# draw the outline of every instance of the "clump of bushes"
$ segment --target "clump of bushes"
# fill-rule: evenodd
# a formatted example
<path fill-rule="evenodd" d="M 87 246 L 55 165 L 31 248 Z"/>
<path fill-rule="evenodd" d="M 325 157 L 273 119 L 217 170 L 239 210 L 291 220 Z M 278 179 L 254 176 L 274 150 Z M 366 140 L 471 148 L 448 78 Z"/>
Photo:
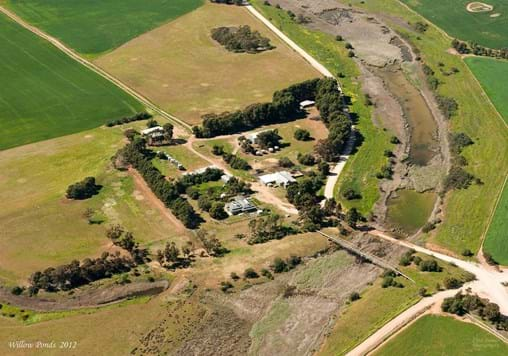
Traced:
<path fill-rule="evenodd" d="M 269 39 L 263 36 L 257 31 L 252 31 L 249 25 L 234 27 L 219 27 L 211 30 L 211 34 L 212 38 L 223 46 L 229 51 L 237 53 L 257 53 L 275 48 L 270 43 Z"/>
<path fill-rule="evenodd" d="M 299 141 L 307 141 L 311 140 L 311 135 L 309 131 L 304 129 L 298 128 L 294 133 L 294 138 Z"/>

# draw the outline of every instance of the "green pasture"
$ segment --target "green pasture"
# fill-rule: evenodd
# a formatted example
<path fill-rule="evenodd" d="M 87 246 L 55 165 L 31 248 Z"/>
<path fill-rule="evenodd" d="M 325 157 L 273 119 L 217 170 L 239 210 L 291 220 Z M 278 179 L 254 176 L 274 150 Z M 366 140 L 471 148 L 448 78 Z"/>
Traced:
<path fill-rule="evenodd" d="M 457 356 L 470 355 L 480 356 L 487 355 L 491 356 L 504 355 L 508 354 L 508 345 L 490 333 L 473 324 L 464 322 L 448 317 L 433 315 L 425 315 L 416 321 L 394 338 L 388 341 L 375 355 L 382 356 L 397 355 L 401 356 L 418 355 L 436 356 L 440 355 Z"/>
<path fill-rule="evenodd" d="M 492 102 L 507 123 L 508 123 L 508 61 L 498 60 L 490 58 L 474 57 L 470 57 L 465 60 L 467 64 L 479 81 Z M 504 265 L 508 265 L 508 188 L 505 186 L 495 213 L 487 233 L 484 245 L 484 249 L 492 255 L 496 261 Z M 505 174 L 508 173 L 505 168 Z"/>
<path fill-rule="evenodd" d="M 132 39 L 146 32 L 197 8 L 203 4 L 204 0 L 82 0 L 6 0 L 6 5 L 25 20 L 74 48 L 80 53 L 94 57 L 118 47 Z"/>
<path fill-rule="evenodd" d="M 2 81 L 0 88 L 0 150 L 61 136 L 97 127 L 109 119 L 130 115 L 143 109 L 141 104 L 108 81 L 81 65 L 44 40 L 18 25 L 3 15 L 0 15 L 0 70 Z"/>
<path fill-rule="evenodd" d="M 508 47 L 508 3 L 504 0 L 484 0 L 483 3 L 494 6 L 493 10 L 489 12 L 484 12 L 472 13 L 467 11 L 467 5 L 475 1 L 469 0 L 403 0 L 401 1 L 441 28 L 451 36 L 462 40 L 474 42 L 487 47 L 499 49 Z"/>

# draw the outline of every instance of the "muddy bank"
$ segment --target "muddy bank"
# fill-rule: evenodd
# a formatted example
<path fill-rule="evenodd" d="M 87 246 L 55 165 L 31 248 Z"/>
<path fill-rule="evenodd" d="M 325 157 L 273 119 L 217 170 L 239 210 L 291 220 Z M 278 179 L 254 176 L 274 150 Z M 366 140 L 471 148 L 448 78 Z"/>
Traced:
<path fill-rule="evenodd" d="M 166 279 L 153 282 L 136 282 L 124 285 L 115 285 L 92 290 L 86 290 L 80 293 L 79 290 L 71 296 L 65 297 L 61 296 L 49 297 L 32 297 L 21 295 L 13 295 L 10 290 L 0 287 L 0 301 L 4 303 L 8 303 L 21 308 L 42 312 L 49 312 L 70 310 L 86 308 L 97 307 L 122 301 L 128 298 L 140 296 L 150 296 L 159 294 L 169 287 L 169 283 Z"/>
<path fill-rule="evenodd" d="M 388 201 L 401 189 L 413 190 L 417 192 L 440 191 L 442 181 L 449 167 L 449 159 L 446 124 L 438 108 L 431 91 L 426 86 L 426 79 L 416 55 L 409 44 L 395 32 L 387 26 L 383 19 L 336 0 L 271 0 L 272 5 L 278 4 L 284 9 L 306 17 L 310 21 L 304 25 L 311 29 L 324 32 L 335 36 L 340 35 L 344 40 L 352 45 L 356 61 L 361 71 L 360 81 L 364 92 L 368 94 L 373 104 L 373 121 L 375 125 L 395 135 L 401 142 L 394 150 L 394 157 L 390 158 L 394 173 L 392 180 L 380 180 L 381 197 L 373 210 L 374 222 L 375 227 L 389 229 L 386 219 Z M 431 219 L 440 213 L 441 198 L 436 200 Z"/>

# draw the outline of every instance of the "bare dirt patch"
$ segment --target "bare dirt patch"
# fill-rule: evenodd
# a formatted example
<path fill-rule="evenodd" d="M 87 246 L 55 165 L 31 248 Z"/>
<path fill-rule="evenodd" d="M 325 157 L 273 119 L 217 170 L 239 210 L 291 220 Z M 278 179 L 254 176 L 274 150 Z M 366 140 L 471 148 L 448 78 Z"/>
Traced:
<path fill-rule="evenodd" d="M 487 12 L 491 12 L 494 8 L 493 6 L 485 3 L 479 2 L 472 2 L 468 4 L 466 8 L 468 12 L 475 13 Z"/>

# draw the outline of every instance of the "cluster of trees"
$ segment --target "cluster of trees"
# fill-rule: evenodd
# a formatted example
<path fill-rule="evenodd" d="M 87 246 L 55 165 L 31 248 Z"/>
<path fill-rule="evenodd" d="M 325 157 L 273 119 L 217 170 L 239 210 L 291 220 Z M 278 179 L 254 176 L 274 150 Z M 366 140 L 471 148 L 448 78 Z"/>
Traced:
<path fill-rule="evenodd" d="M 508 330 L 508 316 L 501 314 L 499 307 L 497 304 L 490 302 L 486 299 L 481 298 L 476 295 L 470 294 L 463 294 L 460 292 L 453 297 L 447 298 L 443 301 L 441 308 L 445 312 L 458 315 L 463 315 L 467 313 L 474 313 L 480 316 L 482 319 L 487 320 L 495 325 L 499 330 Z"/>
<path fill-rule="evenodd" d="M 404 288 L 404 285 L 396 280 L 396 274 L 393 270 L 388 270 L 384 272 L 383 276 L 382 285 L 381 283 L 382 288 L 394 287 L 399 288 Z"/>
<path fill-rule="evenodd" d="M 234 154 L 225 151 L 223 146 L 221 145 L 214 145 L 212 149 L 212 153 L 215 155 L 222 156 L 223 160 L 227 163 L 234 169 L 244 170 L 248 170 L 252 168 L 251 167 L 248 162 L 244 159 Z"/>
<path fill-rule="evenodd" d="M 454 189 L 466 189 L 475 181 L 480 184 L 482 182 L 478 179 L 477 179 L 470 173 L 466 171 L 463 167 L 467 165 L 467 160 L 461 153 L 464 148 L 475 143 L 466 133 L 452 133 L 449 137 L 451 156 L 452 154 L 452 167 L 444 182 L 444 188 L 446 191 Z"/>
<path fill-rule="evenodd" d="M 283 168 L 289 168 L 294 167 L 295 164 L 287 157 L 281 157 L 278 162 L 278 165 Z"/>
<path fill-rule="evenodd" d="M 311 154 L 307 153 L 306 154 L 302 154 L 299 152 L 297 156 L 297 159 L 300 164 L 307 166 L 312 166 L 316 164 L 317 162 L 317 160 L 315 156 Z"/>
<path fill-rule="evenodd" d="M 138 243 L 131 232 L 125 231 L 125 229 L 119 225 L 112 225 L 106 230 L 106 234 L 107 238 L 111 240 L 115 246 L 117 246 L 125 250 L 129 253 L 136 264 L 141 264 L 147 261 L 148 255 L 148 250 L 140 248 Z"/>
<path fill-rule="evenodd" d="M 409 266 L 412 262 L 418 267 L 420 271 L 425 272 L 441 272 L 442 268 L 434 259 L 424 260 L 418 256 L 414 256 L 415 250 L 411 249 L 405 253 L 400 259 L 399 264 L 403 266 Z"/>
<path fill-rule="evenodd" d="M 107 127 L 111 127 L 124 124 L 131 122 L 136 121 L 146 120 L 152 118 L 152 115 L 146 112 L 141 112 L 129 117 L 125 117 L 107 122 L 106 125 Z"/>
<path fill-rule="evenodd" d="M 80 200 L 87 199 L 97 194 L 101 190 L 101 186 L 96 184 L 96 181 L 94 177 L 86 177 L 83 181 L 70 185 L 67 189 L 66 193 L 66 197 L 69 199 Z"/>
<path fill-rule="evenodd" d="M 212 38 L 223 46 L 229 51 L 237 53 L 257 53 L 275 48 L 270 43 L 269 39 L 263 36 L 257 31 L 252 31 L 249 25 L 243 25 L 245 26 L 233 27 L 220 27 L 212 29 L 211 34 Z"/>
<path fill-rule="evenodd" d="M 450 119 L 457 113 L 459 106 L 456 100 L 452 98 L 437 94 L 436 91 L 440 83 L 438 79 L 435 76 L 434 70 L 427 65 L 423 63 L 423 71 L 426 76 L 427 82 L 430 88 L 434 91 L 437 104 L 445 118 Z"/>
<path fill-rule="evenodd" d="M 255 140 L 255 143 L 262 149 L 266 149 L 273 148 L 277 146 L 280 146 L 282 144 L 280 142 L 282 138 L 279 134 L 277 129 L 273 129 L 275 130 L 266 130 L 258 134 Z"/>
<path fill-rule="evenodd" d="M 293 269 L 302 263 L 302 258 L 298 256 L 294 255 L 292 255 L 286 259 L 285 260 L 279 257 L 275 258 L 273 262 L 270 266 L 274 273 L 280 273 L 287 272 Z"/>
<path fill-rule="evenodd" d="M 344 101 L 338 89 L 338 85 L 336 80 L 332 78 L 325 78 L 318 83 L 316 95 L 316 105 L 320 112 L 321 119 L 325 124 L 329 131 L 328 137 L 323 140 L 319 140 L 315 148 L 315 152 L 321 156 L 326 161 L 338 161 L 352 132 L 352 124 L 350 119 L 344 112 Z"/>
<path fill-rule="evenodd" d="M 202 244 L 205 250 L 210 256 L 221 257 L 230 251 L 223 246 L 221 242 L 214 236 L 210 236 L 207 231 L 203 230 L 199 230 L 197 233 L 197 237 Z"/>
<path fill-rule="evenodd" d="M 182 247 L 181 250 L 176 246 L 175 242 L 167 242 L 163 250 L 157 250 L 156 254 L 157 260 L 163 267 L 167 268 L 188 267 L 191 263 L 191 259 L 193 248 L 192 242 L 188 241 L 187 244 Z"/>
<path fill-rule="evenodd" d="M 301 114 L 299 103 L 304 100 L 314 100 L 318 84 L 322 80 L 318 78 L 293 85 L 287 88 L 274 93 L 271 103 L 263 103 L 253 104 L 240 111 L 232 112 L 227 112 L 220 114 L 208 114 L 203 116 L 203 121 L 202 126 L 197 126 L 193 127 L 193 132 L 196 137 L 208 138 L 220 135 L 231 134 L 249 130 L 263 125 L 287 121 Z"/>
<path fill-rule="evenodd" d="M 30 294 L 35 294 L 40 290 L 44 290 L 51 292 L 62 290 L 66 291 L 104 278 L 108 278 L 116 274 L 122 273 L 130 271 L 136 264 L 130 259 L 122 256 L 118 253 L 114 255 L 104 252 L 101 257 L 94 259 L 84 259 L 81 263 L 75 260 L 68 264 L 48 268 L 43 271 L 36 271 L 30 278 Z"/>
<path fill-rule="evenodd" d="M 276 214 L 270 214 L 265 217 L 261 217 L 254 219 L 249 222 L 250 236 L 247 240 L 248 244 L 255 244 L 267 242 L 267 241 L 276 239 L 280 239 L 295 232 L 295 230 L 291 227 L 283 225 L 282 217 Z"/>
<path fill-rule="evenodd" d="M 148 185 L 154 193 L 173 213 L 188 228 L 193 229 L 198 227 L 202 220 L 200 216 L 196 213 L 194 209 L 185 198 L 181 196 L 189 186 L 203 183 L 209 181 L 219 180 L 223 173 L 220 169 L 208 168 L 204 173 L 200 174 L 186 175 L 179 180 L 173 183 L 168 181 L 165 177 L 152 163 L 148 155 L 150 151 L 146 151 L 145 146 L 146 142 L 141 137 L 136 137 L 133 141 L 120 150 L 115 157 L 115 161 L 121 160 L 130 164 L 139 171 Z"/>
<path fill-rule="evenodd" d="M 493 49 L 485 47 L 473 42 L 469 43 L 469 44 L 465 42 L 455 39 L 452 42 L 452 47 L 462 54 L 468 54 L 472 53 L 478 56 L 485 56 L 497 58 L 508 59 L 508 48 L 498 49 Z"/>

